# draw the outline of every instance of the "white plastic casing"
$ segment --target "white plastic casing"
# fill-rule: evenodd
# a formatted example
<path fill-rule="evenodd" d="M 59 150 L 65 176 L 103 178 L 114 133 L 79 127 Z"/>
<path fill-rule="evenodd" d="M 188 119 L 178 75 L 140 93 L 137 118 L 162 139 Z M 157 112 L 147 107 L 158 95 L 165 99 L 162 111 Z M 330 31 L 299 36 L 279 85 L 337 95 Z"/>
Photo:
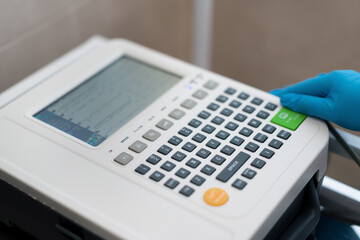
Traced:
<path fill-rule="evenodd" d="M 241 178 L 242 169 L 250 167 L 251 159 L 258 156 L 260 150 L 253 154 L 249 152 L 251 158 L 226 184 L 214 178 L 238 152 L 245 151 L 244 147 L 252 138 L 247 139 L 223 165 L 217 168 L 216 172 L 206 180 L 202 186 L 198 187 L 189 183 L 192 176 L 200 173 L 200 167 L 191 171 L 191 175 L 184 180 L 179 179 L 180 185 L 174 190 L 164 187 L 167 176 L 159 182 L 152 181 L 149 176 L 153 171 L 158 170 L 173 176 L 159 169 L 161 164 L 155 166 L 148 164 L 152 169 L 144 177 L 133 170 L 166 142 L 220 94 L 230 87 L 246 92 L 251 95 L 251 99 L 242 102 L 244 107 L 254 97 L 280 105 L 277 97 L 249 86 L 197 67 L 125 40 L 112 40 L 51 77 L 0 110 L 0 131 L 3 136 L 0 140 L 0 178 L 8 182 L 102 237 L 109 239 L 258 239 L 265 236 L 310 179 L 315 175 L 319 181 L 325 174 L 327 154 L 328 133 L 325 123 L 309 117 L 294 132 L 276 125 L 277 131 L 269 139 L 276 138 L 275 134 L 283 129 L 292 133 L 288 140 L 283 140 L 284 144 L 266 164 L 253 179 L 247 180 L 248 184 L 242 191 L 230 186 L 236 178 Z M 93 147 L 32 117 L 37 112 L 124 54 L 181 76 L 182 80 L 97 147 Z M 209 94 L 205 99 L 197 101 L 195 108 L 191 110 L 182 109 L 187 113 L 181 120 L 175 120 L 168 117 L 170 111 L 179 107 L 183 101 L 191 96 L 197 89 L 206 90 Z M 203 200 L 203 195 L 206 190 L 213 187 L 223 188 L 228 194 L 229 200 L 224 206 L 214 207 L 206 204 Z M 123 151 L 133 155 L 135 159 L 125 166 L 115 163 L 114 158 Z M 138 139 L 149 145 L 142 153 L 138 154 L 130 151 L 127 147 Z M 161 132 L 161 137 L 154 142 L 150 142 L 140 137 L 151 128 Z M 156 128 L 155 124 L 164 118 L 171 120 L 175 125 L 166 131 Z M 194 187 L 195 191 L 189 198 L 178 193 L 183 185 Z M 202 87 L 209 79 L 219 83 L 218 87 L 211 91 Z M 257 131 L 274 116 L 280 108 L 279 106 L 263 123 Z M 214 154 L 221 154 L 219 147 L 205 162 L 211 164 L 209 160 Z M 176 164 L 178 168 L 185 166 L 184 161 Z M 196 157 L 195 152 L 187 153 L 188 157 Z M 244 122 L 232 135 L 237 135 Z M 205 145 L 206 141 L 198 145 L 198 149 Z M 256 115 L 256 110 L 249 118 Z M 216 131 L 209 138 L 215 137 Z"/>

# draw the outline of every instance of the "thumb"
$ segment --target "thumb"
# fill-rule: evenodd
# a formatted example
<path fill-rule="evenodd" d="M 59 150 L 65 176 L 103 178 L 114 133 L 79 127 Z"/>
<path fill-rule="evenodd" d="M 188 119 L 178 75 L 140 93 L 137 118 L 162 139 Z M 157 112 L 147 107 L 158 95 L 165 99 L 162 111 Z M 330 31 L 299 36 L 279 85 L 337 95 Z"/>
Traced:
<path fill-rule="evenodd" d="M 328 98 L 324 98 L 313 96 L 299 94 L 289 93 L 281 96 L 281 104 L 286 107 L 294 111 L 302 113 L 306 115 L 317 117 L 326 120 L 331 120 L 332 116 L 334 116 L 333 112 L 332 103 Z"/>

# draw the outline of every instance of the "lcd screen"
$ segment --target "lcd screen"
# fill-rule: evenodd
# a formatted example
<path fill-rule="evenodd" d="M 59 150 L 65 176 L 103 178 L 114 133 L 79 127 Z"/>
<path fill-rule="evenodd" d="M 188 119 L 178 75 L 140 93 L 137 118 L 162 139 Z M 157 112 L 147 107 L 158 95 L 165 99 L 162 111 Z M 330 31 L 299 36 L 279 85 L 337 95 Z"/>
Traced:
<path fill-rule="evenodd" d="M 172 73 L 165 71 L 127 56 L 123 56 L 81 84 L 34 115 L 34 117 L 58 129 L 83 141 L 93 146 L 97 146 L 136 115 L 143 110 L 178 82 L 182 78 Z"/>

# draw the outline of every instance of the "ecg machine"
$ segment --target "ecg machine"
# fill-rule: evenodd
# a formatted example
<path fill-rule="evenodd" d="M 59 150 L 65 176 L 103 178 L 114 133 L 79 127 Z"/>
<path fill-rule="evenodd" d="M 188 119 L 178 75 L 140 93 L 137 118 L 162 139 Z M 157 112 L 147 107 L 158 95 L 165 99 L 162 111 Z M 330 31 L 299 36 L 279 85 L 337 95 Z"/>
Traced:
<path fill-rule="evenodd" d="M 255 88 L 168 56 L 126 40 L 117 39 L 109 41 L 83 55 L 11 101 L 0 109 L 0 176 L 2 184 L 15 189 L 10 193 L 21 205 L 12 209 L 26 215 L 20 219 L 33 219 L 23 225 L 29 227 L 29 223 L 39 238 L 66 239 L 272 239 L 284 237 L 288 228 L 301 228 L 294 223 L 299 215 L 306 219 L 308 196 L 316 194 L 326 170 L 328 140 L 329 136 L 326 125 L 321 121 L 289 110 L 281 106 L 277 97 Z M 308 235 L 316 224 L 319 213 L 317 209 L 308 211 L 316 217 L 304 228 Z M 27 198 L 37 203 L 21 204 L 22 198 Z M 7 208 L 3 208 L 0 218 L 4 221 Z"/>

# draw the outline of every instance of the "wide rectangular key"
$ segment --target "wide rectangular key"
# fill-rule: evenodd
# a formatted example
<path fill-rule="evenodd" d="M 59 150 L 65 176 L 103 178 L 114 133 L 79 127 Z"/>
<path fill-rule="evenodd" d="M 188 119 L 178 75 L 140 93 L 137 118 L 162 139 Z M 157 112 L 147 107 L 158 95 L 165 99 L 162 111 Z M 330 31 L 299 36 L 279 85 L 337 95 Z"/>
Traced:
<path fill-rule="evenodd" d="M 217 179 L 223 182 L 227 182 L 240 168 L 250 157 L 251 156 L 243 152 L 240 152 L 223 170 L 216 178 Z"/>

